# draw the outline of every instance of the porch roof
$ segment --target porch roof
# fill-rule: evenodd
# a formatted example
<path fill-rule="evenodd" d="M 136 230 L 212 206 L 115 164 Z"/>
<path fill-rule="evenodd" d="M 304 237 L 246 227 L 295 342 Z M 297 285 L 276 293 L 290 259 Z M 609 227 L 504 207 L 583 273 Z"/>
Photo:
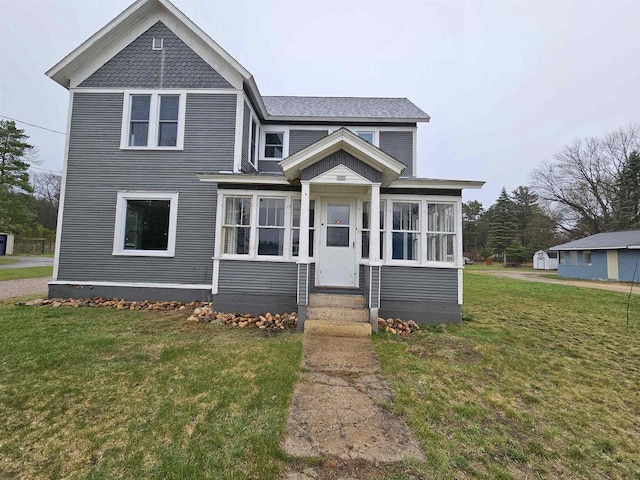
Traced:
<path fill-rule="evenodd" d="M 384 188 L 395 181 L 406 168 L 405 165 L 386 153 L 347 129 L 343 127 L 294 154 L 279 162 L 280 167 L 284 175 L 292 183 L 300 178 L 302 170 L 340 150 L 345 151 L 381 173 L 381 183 Z"/>

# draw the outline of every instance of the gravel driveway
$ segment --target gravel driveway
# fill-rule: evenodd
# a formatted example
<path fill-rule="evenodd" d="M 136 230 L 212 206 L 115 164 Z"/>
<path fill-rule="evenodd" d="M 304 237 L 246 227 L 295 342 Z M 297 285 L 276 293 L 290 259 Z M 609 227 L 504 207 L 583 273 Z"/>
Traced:
<path fill-rule="evenodd" d="M 52 277 L 40 277 L 42 278 L 37 278 L 13 280 L 4 281 L 0 282 L 0 300 L 21 296 L 36 294 L 41 294 L 46 297 L 48 289 L 47 285 L 52 279 Z"/>

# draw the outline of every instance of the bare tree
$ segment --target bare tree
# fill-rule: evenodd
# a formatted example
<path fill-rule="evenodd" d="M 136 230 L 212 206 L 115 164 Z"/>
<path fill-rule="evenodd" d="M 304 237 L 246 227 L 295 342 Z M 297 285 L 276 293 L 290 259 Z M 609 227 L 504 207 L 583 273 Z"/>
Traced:
<path fill-rule="evenodd" d="M 61 176 L 51 173 L 39 172 L 32 175 L 35 201 L 36 214 L 39 222 L 48 229 L 55 230 L 56 226 L 58 209 L 60 200 Z"/>
<path fill-rule="evenodd" d="M 618 179 L 625 163 L 633 151 L 640 149 L 640 127 L 633 124 L 601 137 L 577 140 L 560 151 L 550 160 L 543 161 L 531 174 L 532 185 L 541 198 L 562 207 L 566 223 L 565 228 L 574 228 L 579 225 L 588 235 L 608 230 L 616 215 L 614 203 Z"/>

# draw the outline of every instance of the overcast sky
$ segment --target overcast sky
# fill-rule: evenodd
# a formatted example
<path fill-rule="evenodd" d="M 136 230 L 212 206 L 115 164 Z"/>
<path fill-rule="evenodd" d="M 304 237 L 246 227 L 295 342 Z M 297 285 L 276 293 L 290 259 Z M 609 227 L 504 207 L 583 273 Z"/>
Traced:
<path fill-rule="evenodd" d="M 483 191 L 466 191 L 463 198 L 492 205 L 504 185 L 509 190 L 529 182 L 531 168 L 577 138 L 601 135 L 640 120 L 640 1 L 500 1 L 336 0 L 311 2 L 300 0 L 174 0 L 174 4 L 250 71 L 264 95 L 373 96 L 407 97 L 431 116 L 432 122 L 418 126 L 418 173 L 421 177 L 486 180 Z M 43 73 L 131 4 L 131 0 L 0 0 L 0 115 L 64 132 L 67 120 L 68 92 Z M 64 136 L 20 123 L 40 150 L 41 168 L 62 171 Z"/>

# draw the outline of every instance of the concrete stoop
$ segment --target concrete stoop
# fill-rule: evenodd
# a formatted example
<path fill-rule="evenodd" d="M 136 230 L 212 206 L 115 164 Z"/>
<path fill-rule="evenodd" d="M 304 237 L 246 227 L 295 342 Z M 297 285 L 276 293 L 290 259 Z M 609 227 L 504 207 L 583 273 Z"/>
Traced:
<path fill-rule="evenodd" d="M 369 323 L 369 311 L 366 305 L 366 301 L 363 296 L 351 295 L 317 294 L 311 294 L 309 298 L 309 305 L 307 309 L 307 318 L 304 325 L 305 333 L 313 335 L 322 335 L 344 337 L 365 337 L 371 335 L 372 329 Z"/>

